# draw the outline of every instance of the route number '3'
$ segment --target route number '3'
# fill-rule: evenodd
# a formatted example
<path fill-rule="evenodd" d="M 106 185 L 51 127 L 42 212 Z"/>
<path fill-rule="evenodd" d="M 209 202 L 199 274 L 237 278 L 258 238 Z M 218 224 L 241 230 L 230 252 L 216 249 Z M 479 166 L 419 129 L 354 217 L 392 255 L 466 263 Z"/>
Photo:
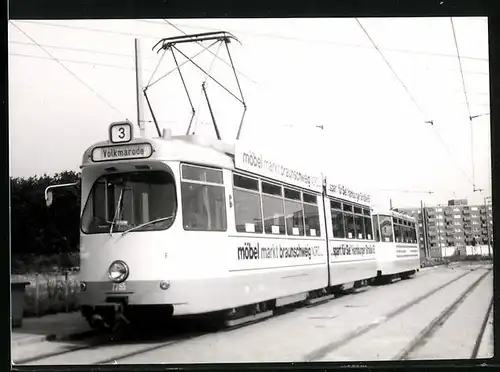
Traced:
<path fill-rule="evenodd" d="M 111 142 L 116 143 L 123 143 L 131 141 L 132 137 L 132 127 L 131 123 L 125 122 L 121 122 L 119 123 L 115 123 L 110 126 L 110 138 Z"/>
<path fill-rule="evenodd" d="M 124 283 L 113 283 L 112 291 L 113 290 L 115 292 L 121 292 L 126 290 L 126 284 Z"/>

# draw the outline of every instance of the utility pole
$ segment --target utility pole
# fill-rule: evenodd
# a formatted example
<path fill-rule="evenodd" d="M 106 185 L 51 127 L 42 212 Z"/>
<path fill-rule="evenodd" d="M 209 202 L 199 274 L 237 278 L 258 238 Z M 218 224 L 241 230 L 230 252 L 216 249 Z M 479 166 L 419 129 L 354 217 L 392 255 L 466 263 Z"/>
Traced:
<path fill-rule="evenodd" d="M 425 210 L 423 205 L 423 201 L 421 199 L 421 212 L 423 229 L 424 243 L 424 250 L 425 258 L 428 259 L 430 258 L 430 254 L 428 244 L 427 234 L 426 221 L 426 217 Z"/>
<path fill-rule="evenodd" d="M 441 230 L 440 223 L 439 219 L 437 219 L 437 215 L 436 218 L 438 221 L 436 223 L 438 235 L 438 246 L 441 253 L 441 259 L 443 255 L 442 252 L 441 234 Z M 439 207 L 440 207 L 439 203 L 438 206 Z M 446 252 L 447 254 L 447 251 Z"/>
<path fill-rule="evenodd" d="M 490 259 L 491 257 L 491 242 L 489 224 L 488 211 L 487 204 L 487 200 L 491 198 L 486 197 L 485 196 L 484 201 L 486 216 L 486 222 L 488 241 L 488 255 Z"/>
<path fill-rule="evenodd" d="M 134 48 L 135 66 L 136 88 L 136 100 L 137 120 L 137 124 L 139 128 L 141 137 L 145 137 L 145 130 L 143 117 L 142 102 L 142 91 L 141 87 L 142 79 L 141 80 L 142 74 L 140 54 L 140 48 L 139 39 L 135 38 L 134 41 Z"/>

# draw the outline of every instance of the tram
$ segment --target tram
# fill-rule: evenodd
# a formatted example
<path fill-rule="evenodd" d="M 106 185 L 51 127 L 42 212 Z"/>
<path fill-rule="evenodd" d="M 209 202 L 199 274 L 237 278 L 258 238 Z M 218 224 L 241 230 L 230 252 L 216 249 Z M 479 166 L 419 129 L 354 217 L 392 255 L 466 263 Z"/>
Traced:
<path fill-rule="evenodd" d="M 221 314 L 231 322 L 251 317 L 270 316 L 277 308 L 293 303 L 331 298 L 336 292 L 367 285 L 378 276 L 413 274 L 419 263 L 414 220 L 396 212 L 373 215 L 369 194 L 354 191 L 324 173 L 295 166 L 242 142 L 233 145 L 196 135 L 172 136 L 165 130 L 160 138 L 135 138 L 131 122 L 110 124 L 108 140 L 94 144 L 85 151 L 81 166 L 80 298 L 81 312 L 93 327 L 114 328 L 117 324 L 153 316 L 163 318 L 201 314 Z M 46 190 L 47 199 L 52 201 L 51 190 Z"/>
<path fill-rule="evenodd" d="M 418 230 L 415 218 L 392 210 L 385 210 L 379 209 L 374 212 L 373 218 L 376 242 L 377 274 L 377 278 L 382 282 L 391 281 L 396 278 L 407 279 L 420 270 L 420 252 L 417 238 L 418 236 Z"/>

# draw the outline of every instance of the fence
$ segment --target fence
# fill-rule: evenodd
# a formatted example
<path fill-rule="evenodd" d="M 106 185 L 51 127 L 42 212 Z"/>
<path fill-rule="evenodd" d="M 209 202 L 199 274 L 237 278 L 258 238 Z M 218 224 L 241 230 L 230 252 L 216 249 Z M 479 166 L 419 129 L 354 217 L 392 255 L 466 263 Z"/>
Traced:
<path fill-rule="evenodd" d="M 40 316 L 62 312 L 70 312 L 78 309 L 77 296 L 79 289 L 79 284 L 76 273 L 49 272 L 47 273 L 40 273 L 24 275 L 11 275 L 12 279 L 29 281 L 30 285 L 26 286 L 25 297 L 24 316 Z"/>

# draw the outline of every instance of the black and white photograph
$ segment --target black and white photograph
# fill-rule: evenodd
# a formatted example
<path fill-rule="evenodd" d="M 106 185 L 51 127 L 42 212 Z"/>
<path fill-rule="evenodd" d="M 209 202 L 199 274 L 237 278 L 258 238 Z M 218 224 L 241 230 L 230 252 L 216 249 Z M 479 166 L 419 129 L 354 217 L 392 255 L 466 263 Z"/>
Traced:
<path fill-rule="evenodd" d="M 493 224 L 489 41 L 488 18 L 476 16 L 411 17 L 50 19 L 8 20 L 8 54 L 11 292 L 11 362 L 18 366 L 258 363 L 431 361 L 493 359 Z"/>

